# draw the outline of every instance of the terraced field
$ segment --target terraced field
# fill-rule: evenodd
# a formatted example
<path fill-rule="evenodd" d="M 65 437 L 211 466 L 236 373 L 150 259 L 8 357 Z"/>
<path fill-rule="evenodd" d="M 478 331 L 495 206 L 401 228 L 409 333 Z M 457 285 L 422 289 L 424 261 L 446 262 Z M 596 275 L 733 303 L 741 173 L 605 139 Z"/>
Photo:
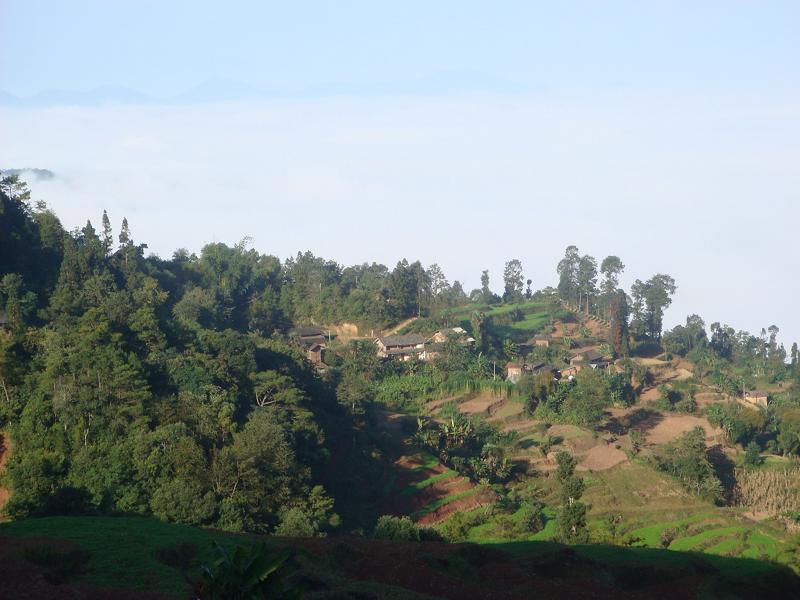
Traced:
<path fill-rule="evenodd" d="M 425 452 L 403 456 L 394 463 L 396 476 L 390 479 L 384 490 L 387 499 L 381 513 L 401 516 L 408 515 L 423 525 L 432 525 L 445 520 L 455 512 L 465 512 L 496 501 L 496 495 L 490 490 L 474 484 L 453 470 L 443 465 L 433 456 Z"/>

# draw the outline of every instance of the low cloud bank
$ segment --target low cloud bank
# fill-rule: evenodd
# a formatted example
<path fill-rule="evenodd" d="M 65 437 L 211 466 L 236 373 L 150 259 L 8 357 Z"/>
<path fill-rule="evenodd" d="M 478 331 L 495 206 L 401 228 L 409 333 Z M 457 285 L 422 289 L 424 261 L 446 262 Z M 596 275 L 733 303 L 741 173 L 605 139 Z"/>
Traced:
<path fill-rule="evenodd" d="M 35 165 L 53 172 L 56 178 L 30 178 L 35 199 L 46 199 L 68 227 L 78 227 L 108 210 L 116 227 L 126 215 L 136 239 L 164 257 L 180 246 L 196 251 L 211 240 L 233 243 L 248 235 L 258 250 L 284 257 L 306 249 L 344 263 L 378 260 L 390 265 L 404 257 L 439 263 L 449 277 L 477 287 L 481 269 L 490 268 L 493 288 L 500 289 L 503 261 L 518 257 L 537 287 L 556 283 L 555 264 L 571 242 L 600 259 L 606 254 L 620 254 L 627 266 L 627 282 L 663 271 L 677 278 L 679 289 L 667 322 L 681 322 L 689 311 L 754 332 L 776 322 L 789 342 L 800 337 L 800 319 L 793 305 L 800 283 L 789 274 L 800 258 L 795 231 L 799 217 L 800 115 L 791 102 L 771 104 L 740 97 L 666 99 L 662 97 L 608 94 L 589 103 L 578 97 L 526 94 L 470 94 L 433 98 L 394 97 L 209 103 L 200 105 L 0 109 L 0 168 Z"/>

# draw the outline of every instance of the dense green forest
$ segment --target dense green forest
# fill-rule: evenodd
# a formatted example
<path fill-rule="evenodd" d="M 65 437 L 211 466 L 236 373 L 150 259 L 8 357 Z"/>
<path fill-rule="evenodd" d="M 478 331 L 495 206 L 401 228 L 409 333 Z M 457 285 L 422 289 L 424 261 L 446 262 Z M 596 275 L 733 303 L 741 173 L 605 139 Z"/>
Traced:
<path fill-rule="evenodd" d="M 634 544 L 611 514 L 592 522 L 583 496 L 593 482 L 584 479 L 562 436 L 544 431 L 553 424 L 611 445 L 624 435 L 628 462 L 667 475 L 701 500 L 723 505 L 730 491 L 719 462 L 706 447 L 705 431 L 696 428 L 645 451 L 646 439 L 633 427 L 636 418 L 691 415 L 717 427 L 750 468 L 764 463 L 764 453 L 796 462 L 800 452 L 800 368 L 796 343 L 786 352 L 774 325 L 755 335 L 691 315 L 684 324 L 663 332 L 663 318 L 678 285 L 668 274 L 635 280 L 628 294 L 619 287 L 624 262 L 613 254 L 600 261 L 570 245 L 556 268 L 557 286 L 534 289 L 518 259 L 505 264 L 502 296 L 491 291 L 488 271 L 482 271 L 481 287 L 466 293 L 459 281 L 449 282 L 439 266 L 403 260 L 392 269 L 375 263 L 346 267 L 305 252 L 283 261 L 240 245 L 208 244 L 196 255 L 178 249 L 169 260 L 149 255 L 124 218 L 117 232 L 104 212 L 99 224 L 67 232 L 44 203 L 32 204 L 27 187 L 14 175 L 0 180 L 0 427 L 10 449 L 1 484 L 12 493 L 3 511 L 12 518 L 61 514 L 148 515 L 167 521 L 238 531 L 321 537 L 337 532 L 373 532 L 376 537 L 462 541 L 478 534 L 508 539 L 544 534 L 569 544 L 600 540 Z M 323 368 L 308 360 L 305 348 L 289 335 L 292 326 L 346 324 L 377 331 L 402 322 L 399 333 L 431 335 L 446 328 L 459 327 L 470 343 L 454 335 L 436 345 L 435 360 L 381 360 L 370 337 L 330 341 Z M 425 453 L 416 469 L 440 468 L 401 494 L 409 496 L 441 481 L 463 477 L 467 488 L 409 513 L 415 520 L 442 508 L 443 502 L 477 497 L 492 510 L 456 513 L 433 529 L 383 514 L 394 484 L 392 462 L 410 447 Z M 759 411 L 734 400 L 757 388 L 769 389 L 770 405 Z M 592 348 L 603 367 L 571 371 L 577 348 Z M 527 460 L 534 449 L 547 461 L 553 447 L 554 477 L 543 478 Z M 485 419 L 461 409 L 465 400 L 486 396 Z M 506 363 L 528 369 L 516 380 L 506 379 Z M 391 415 L 409 417 L 396 432 L 386 425 Z M 731 401 L 697 402 L 711 391 Z M 669 367 L 685 374 L 671 380 L 658 375 Z"/>

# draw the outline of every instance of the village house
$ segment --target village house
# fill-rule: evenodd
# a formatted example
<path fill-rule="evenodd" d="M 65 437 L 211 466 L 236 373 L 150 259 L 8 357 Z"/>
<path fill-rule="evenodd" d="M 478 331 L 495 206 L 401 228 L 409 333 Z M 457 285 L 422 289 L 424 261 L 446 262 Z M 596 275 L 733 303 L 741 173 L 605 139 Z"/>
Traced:
<path fill-rule="evenodd" d="M 468 346 L 475 343 L 476 339 L 468 335 L 467 331 L 460 327 L 454 327 L 448 329 L 438 330 L 429 338 L 425 342 L 424 351 L 420 354 L 419 359 L 426 361 L 430 361 L 439 356 L 446 342 L 453 339 L 463 346 Z"/>
<path fill-rule="evenodd" d="M 575 369 L 575 373 L 585 367 L 589 367 L 594 369 L 599 368 L 608 368 L 609 362 L 604 360 L 602 354 L 595 350 L 586 350 L 573 355 L 570 359 L 570 368 Z"/>
<path fill-rule="evenodd" d="M 454 337 L 461 343 L 464 345 L 474 343 L 475 339 L 469 336 L 466 330 L 460 327 L 452 327 L 454 328 L 445 329 L 437 331 L 426 341 L 436 343 L 443 343 Z"/>
<path fill-rule="evenodd" d="M 759 390 L 744 391 L 744 399 L 746 403 L 762 408 L 768 408 L 770 392 Z"/>
<path fill-rule="evenodd" d="M 415 358 L 419 358 L 424 353 L 425 347 L 425 338 L 419 334 L 410 334 L 406 335 L 396 335 L 379 337 L 374 340 L 377 347 L 377 355 L 382 358 L 396 358 L 400 360 L 405 361 Z"/>
<path fill-rule="evenodd" d="M 317 343 L 313 343 L 307 350 L 307 357 L 310 362 L 316 366 L 324 366 L 324 356 L 326 348 L 323 344 Z"/>
<path fill-rule="evenodd" d="M 517 383 L 522 376 L 524 367 L 524 363 L 514 362 L 513 361 L 506 364 L 506 371 L 507 375 L 506 380 L 512 383 Z"/>
<path fill-rule="evenodd" d="M 551 336 L 546 334 L 538 334 L 530 338 L 527 343 L 534 346 L 539 347 L 549 347 L 552 341 Z"/>
<path fill-rule="evenodd" d="M 2 331 L 6 329 L 9 325 L 9 323 L 7 313 L 0 311 L 0 331 Z"/>
<path fill-rule="evenodd" d="M 507 375 L 506 380 L 512 383 L 517 383 L 523 374 L 537 375 L 540 373 L 549 371 L 557 380 L 560 376 L 558 369 L 542 361 L 532 362 L 518 362 L 512 361 L 506 364 Z"/>
<path fill-rule="evenodd" d="M 324 345 L 327 340 L 326 337 L 325 332 L 322 328 L 314 326 L 303 326 L 290 329 L 288 333 L 289 338 L 297 341 L 307 348 L 308 348 L 315 344 L 320 344 Z"/>

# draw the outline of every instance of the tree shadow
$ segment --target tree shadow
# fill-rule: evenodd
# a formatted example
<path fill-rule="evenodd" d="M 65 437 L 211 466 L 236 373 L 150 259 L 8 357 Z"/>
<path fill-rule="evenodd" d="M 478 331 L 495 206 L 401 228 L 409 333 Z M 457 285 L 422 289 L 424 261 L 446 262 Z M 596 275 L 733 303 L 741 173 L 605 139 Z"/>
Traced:
<path fill-rule="evenodd" d="M 662 414 L 654 410 L 647 408 L 639 408 L 631 413 L 620 417 L 611 417 L 600 430 L 617 435 L 624 435 L 628 433 L 632 430 L 636 430 L 643 433 L 652 429 L 661 422 L 664 418 Z"/>

